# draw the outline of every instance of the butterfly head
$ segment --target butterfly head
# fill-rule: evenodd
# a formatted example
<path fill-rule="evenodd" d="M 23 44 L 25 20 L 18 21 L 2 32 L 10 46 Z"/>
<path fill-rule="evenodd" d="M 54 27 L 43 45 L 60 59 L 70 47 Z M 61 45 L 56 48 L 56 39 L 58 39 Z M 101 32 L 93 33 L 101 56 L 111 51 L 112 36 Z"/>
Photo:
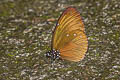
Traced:
<path fill-rule="evenodd" d="M 55 49 L 51 50 L 47 52 L 46 51 L 46 56 L 47 58 L 51 58 L 51 59 L 55 60 L 60 58 L 60 52 L 57 50 L 53 50 Z"/>

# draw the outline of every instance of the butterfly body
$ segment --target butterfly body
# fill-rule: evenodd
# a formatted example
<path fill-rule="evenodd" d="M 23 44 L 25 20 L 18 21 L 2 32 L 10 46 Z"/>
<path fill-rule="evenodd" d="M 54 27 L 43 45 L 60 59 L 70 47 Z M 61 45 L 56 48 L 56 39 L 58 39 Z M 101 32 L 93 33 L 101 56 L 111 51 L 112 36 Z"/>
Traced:
<path fill-rule="evenodd" d="M 88 46 L 88 42 L 87 37 L 85 34 L 84 24 L 83 23 L 81 19 L 80 14 L 75 8 L 70 7 L 66 9 L 63 13 L 59 19 L 57 24 L 53 33 L 52 44 L 52 51 L 48 54 L 52 56 L 51 57 L 52 59 L 54 54 L 54 59 L 56 59 L 59 57 L 59 58 L 64 59 L 71 61 L 73 61 L 77 62 L 83 59 L 87 50 Z M 55 57 L 56 55 L 56 58 Z"/>
<path fill-rule="evenodd" d="M 51 50 L 47 52 L 46 53 L 46 57 L 51 58 L 53 60 L 59 59 L 60 57 L 60 52 L 57 50 L 51 49 L 53 50 Z"/>

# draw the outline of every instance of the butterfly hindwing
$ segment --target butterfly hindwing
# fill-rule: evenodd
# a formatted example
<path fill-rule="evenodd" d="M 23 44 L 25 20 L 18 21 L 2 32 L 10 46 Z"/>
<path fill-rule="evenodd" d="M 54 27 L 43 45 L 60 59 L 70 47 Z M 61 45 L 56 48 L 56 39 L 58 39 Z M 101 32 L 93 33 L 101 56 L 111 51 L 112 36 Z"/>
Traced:
<path fill-rule="evenodd" d="M 60 50 L 61 54 L 61 58 L 73 61 L 79 61 L 84 58 L 85 54 L 86 50 L 87 52 L 88 43 L 87 38 L 84 32 L 80 31 L 81 30 L 77 30 L 74 32 L 73 30 L 73 34 L 71 34 L 68 38 L 72 36 L 74 36 L 73 39 L 66 44 L 65 43 L 64 48 L 63 46 Z"/>

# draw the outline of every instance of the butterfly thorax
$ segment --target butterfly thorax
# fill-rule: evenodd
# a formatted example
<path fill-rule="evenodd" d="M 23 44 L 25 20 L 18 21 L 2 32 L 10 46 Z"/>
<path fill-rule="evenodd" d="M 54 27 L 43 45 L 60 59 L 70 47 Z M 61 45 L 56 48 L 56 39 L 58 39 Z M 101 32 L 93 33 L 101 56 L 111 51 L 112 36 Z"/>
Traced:
<path fill-rule="evenodd" d="M 47 52 L 46 51 L 46 56 L 47 58 L 51 58 L 51 59 L 55 60 L 60 58 L 60 52 L 57 50 L 53 50 L 55 49 L 51 50 Z"/>

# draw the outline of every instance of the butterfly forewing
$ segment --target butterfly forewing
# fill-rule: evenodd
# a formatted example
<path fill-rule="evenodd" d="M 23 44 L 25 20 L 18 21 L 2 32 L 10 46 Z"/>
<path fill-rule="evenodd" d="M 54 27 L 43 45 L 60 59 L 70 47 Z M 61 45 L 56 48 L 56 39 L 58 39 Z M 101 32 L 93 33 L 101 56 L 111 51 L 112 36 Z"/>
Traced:
<path fill-rule="evenodd" d="M 63 12 L 63 13 L 59 19 L 55 29 L 53 37 L 53 41 L 52 45 L 53 49 L 59 50 L 60 52 L 60 54 L 61 58 L 66 59 L 72 61 L 79 61 L 84 57 L 86 50 L 87 52 L 88 43 L 87 38 L 84 32 L 84 26 L 79 13 L 75 8 L 70 8 L 72 7 L 68 8 Z"/>

